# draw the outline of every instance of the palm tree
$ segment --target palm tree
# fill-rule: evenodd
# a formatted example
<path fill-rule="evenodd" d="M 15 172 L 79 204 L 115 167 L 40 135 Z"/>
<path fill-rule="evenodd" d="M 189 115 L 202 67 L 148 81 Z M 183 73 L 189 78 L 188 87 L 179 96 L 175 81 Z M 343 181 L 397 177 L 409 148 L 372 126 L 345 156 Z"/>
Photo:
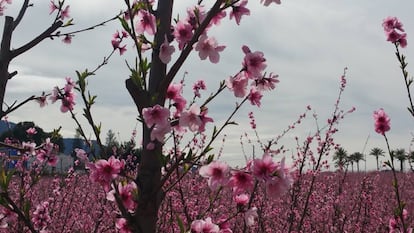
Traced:
<path fill-rule="evenodd" d="M 414 163 L 414 151 L 410 151 L 407 156 L 407 159 L 410 166 L 411 171 L 413 171 L 414 173 L 414 169 L 412 163 Z"/>
<path fill-rule="evenodd" d="M 380 156 L 384 156 L 385 152 L 380 148 L 377 147 L 373 148 L 372 148 L 370 152 L 370 156 L 371 155 L 375 156 L 376 160 L 377 170 L 379 170 L 379 158 Z"/>
<path fill-rule="evenodd" d="M 334 154 L 333 159 L 335 162 L 335 167 L 338 167 L 341 171 L 346 164 L 347 166 L 347 151 L 343 148 L 341 147 L 337 149 Z"/>
<path fill-rule="evenodd" d="M 364 160 L 364 155 L 362 153 L 358 152 L 356 152 L 352 153 L 349 157 L 349 158 L 351 162 L 352 165 L 354 161 L 355 163 L 356 161 L 357 166 L 357 170 L 359 173 L 359 162 L 362 160 Z"/>
<path fill-rule="evenodd" d="M 393 151 L 392 151 L 394 158 L 398 159 L 400 162 L 400 171 L 402 172 L 404 167 L 404 163 L 407 158 L 407 154 L 405 150 L 406 149 L 401 148 Z"/>

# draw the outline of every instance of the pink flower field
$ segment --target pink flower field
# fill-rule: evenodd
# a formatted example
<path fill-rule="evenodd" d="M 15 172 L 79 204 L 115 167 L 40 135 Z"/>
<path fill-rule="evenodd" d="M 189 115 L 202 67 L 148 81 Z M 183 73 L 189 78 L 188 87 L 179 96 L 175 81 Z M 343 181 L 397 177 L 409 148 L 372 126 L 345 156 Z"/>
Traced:
<path fill-rule="evenodd" d="M 245 202 L 239 202 L 233 199 L 233 194 L 230 190 L 220 189 L 215 192 L 209 190 L 206 180 L 195 172 L 182 179 L 166 196 L 160 210 L 158 232 L 180 232 L 180 224 L 186 225 L 197 219 L 204 219 L 208 217 L 222 229 L 232 229 L 232 232 L 372 232 L 388 232 L 392 214 L 396 205 L 392 189 L 392 172 L 347 173 L 339 172 L 324 172 L 316 176 L 315 190 L 310 199 L 301 231 L 297 230 L 305 203 L 305 194 L 309 187 L 310 175 L 306 175 L 300 179 L 295 179 L 291 190 L 280 197 L 274 198 L 264 195 L 266 192 L 258 190 Z M 26 198 L 30 199 L 33 204 L 30 209 L 34 223 L 47 224 L 48 232 L 116 232 L 114 227 L 116 220 L 117 209 L 114 203 L 105 198 L 106 192 L 98 183 L 91 183 L 86 175 L 72 175 L 68 177 L 42 178 L 32 188 L 32 192 L 25 194 Z M 414 182 L 414 173 L 399 173 L 398 178 L 401 189 L 401 197 L 407 201 L 406 210 L 413 210 Z M 19 232 L 27 228 L 10 213 L 5 208 L 1 208 L 3 219 L 7 216 L 8 228 L 0 230 L 0 232 Z M 257 208 L 250 216 L 254 224 L 248 227 L 246 219 L 249 215 L 249 205 Z M 38 211 L 37 222 L 35 218 L 36 208 L 46 202 L 50 205 L 43 211 Z M 409 226 L 413 225 L 413 214 L 409 212 L 405 223 Z M 18 180 L 13 180 L 13 189 L 18 197 Z"/>

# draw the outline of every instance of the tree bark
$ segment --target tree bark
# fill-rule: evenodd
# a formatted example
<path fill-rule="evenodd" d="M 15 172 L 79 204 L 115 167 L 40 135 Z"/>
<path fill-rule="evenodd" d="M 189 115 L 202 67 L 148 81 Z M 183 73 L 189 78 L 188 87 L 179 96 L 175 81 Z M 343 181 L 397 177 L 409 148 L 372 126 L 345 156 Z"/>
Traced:
<path fill-rule="evenodd" d="M 139 190 L 138 205 L 134 218 L 134 222 L 130 224 L 134 228 L 134 232 L 145 233 L 155 233 L 158 217 L 158 211 L 164 196 L 161 186 L 161 168 L 162 144 L 159 142 L 152 142 L 150 137 L 151 131 L 143 122 L 142 136 L 143 144 L 142 157 L 138 169 L 138 173 L 136 178 L 136 182 Z M 152 59 L 147 90 L 134 84 L 132 80 L 128 79 L 126 83 L 127 88 L 141 114 L 143 108 L 153 106 L 157 104 L 163 106 L 165 102 L 165 93 L 157 93 L 160 83 L 165 79 L 166 73 L 166 64 L 162 63 L 159 57 L 159 46 L 163 43 L 165 36 L 171 35 L 171 24 L 173 0 L 158 1 L 156 14 L 156 18 L 159 23 L 154 40 L 155 44 L 152 54 Z M 146 147 L 150 142 L 155 143 L 155 148 L 149 151 Z"/>
<path fill-rule="evenodd" d="M 0 119 L 1 119 L 5 116 L 3 109 L 5 93 L 7 84 L 9 77 L 9 73 L 8 71 L 10 62 L 12 58 L 10 48 L 13 29 L 14 28 L 13 23 L 13 18 L 9 16 L 5 16 L 5 22 L 3 31 L 1 44 L 0 51 L 0 101 L 1 105 L 0 110 Z"/>

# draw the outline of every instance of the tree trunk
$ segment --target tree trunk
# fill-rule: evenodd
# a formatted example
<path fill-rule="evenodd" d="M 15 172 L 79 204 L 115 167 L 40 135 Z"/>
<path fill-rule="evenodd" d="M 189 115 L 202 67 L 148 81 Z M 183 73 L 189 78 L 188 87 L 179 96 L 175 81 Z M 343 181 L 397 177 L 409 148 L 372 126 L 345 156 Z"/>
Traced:
<path fill-rule="evenodd" d="M 146 127 L 143 128 L 143 150 L 140 164 L 139 165 L 139 174 L 136 180 L 139 190 L 138 207 L 136 213 L 136 221 L 137 227 L 136 232 L 145 233 L 156 233 L 156 226 L 158 215 L 158 211 L 164 195 L 160 186 L 161 178 L 161 165 L 162 147 L 160 143 L 156 143 L 154 150 L 148 150 L 144 147 L 150 142 L 150 130 Z"/>
<path fill-rule="evenodd" d="M 13 29 L 13 18 L 6 15 L 3 31 L 1 44 L 0 51 L 0 104 L 1 102 L 0 111 L 0 121 L 4 116 L 5 115 L 3 110 L 5 93 L 6 89 L 7 82 L 9 78 L 9 70 L 8 72 L 10 62 L 12 58 L 11 57 L 11 53 L 10 48 L 11 44 L 11 40 Z"/>

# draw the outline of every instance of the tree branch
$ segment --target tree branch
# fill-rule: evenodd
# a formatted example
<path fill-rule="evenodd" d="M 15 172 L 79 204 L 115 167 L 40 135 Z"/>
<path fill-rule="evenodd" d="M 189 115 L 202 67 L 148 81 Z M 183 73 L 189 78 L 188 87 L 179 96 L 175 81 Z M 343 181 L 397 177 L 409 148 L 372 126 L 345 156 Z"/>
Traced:
<path fill-rule="evenodd" d="M 163 79 L 161 84 L 159 87 L 158 92 L 161 93 L 166 93 L 166 91 L 169 85 L 172 81 L 179 70 L 182 66 L 192 50 L 193 50 L 193 46 L 198 40 L 200 36 L 205 30 L 214 16 L 216 16 L 219 11 L 220 13 L 220 6 L 222 5 L 223 1 L 224 0 L 217 0 L 213 7 L 211 8 L 206 17 L 198 28 L 196 29 L 192 38 L 185 47 L 182 51 L 179 57 L 170 69 L 165 79 Z"/>
<path fill-rule="evenodd" d="M 13 31 L 16 28 L 21 21 L 26 11 L 29 6 L 29 0 L 25 0 L 22 6 L 16 19 L 15 21 L 14 19 L 13 26 Z"/>
<path fill-rule="evenodd" d="M 11 58 L 14 58 L 23 53 L 27 51 L 32 48 L 38 44 L 43 40 L 51 35 L 51 33 L 52 33 L 63 25 L 63 22 L 61 21 L 57 21 L 48 28 L 42 33 L 31 41 L 19 48 L 11 51 Z"/>

